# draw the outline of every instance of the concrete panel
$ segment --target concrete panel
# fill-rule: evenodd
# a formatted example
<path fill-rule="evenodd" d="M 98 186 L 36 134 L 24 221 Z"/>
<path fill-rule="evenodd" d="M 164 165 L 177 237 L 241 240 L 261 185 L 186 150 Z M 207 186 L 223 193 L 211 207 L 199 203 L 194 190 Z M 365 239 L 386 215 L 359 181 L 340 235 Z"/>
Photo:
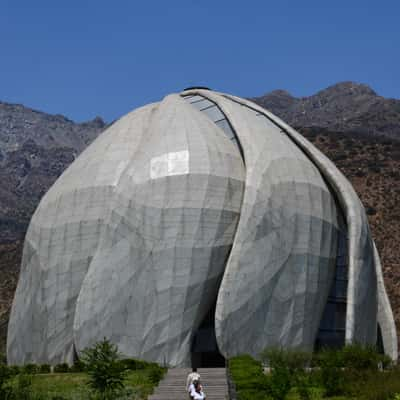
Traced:
<path fill-rule="evenodd" d="M 313 346 L 334 274 L 335 265 L 337 225 L 335 203 L 318 170 L 288 137 L 266 118 L 260 118 L 254 111 L 214 95 L 211 99 L 219 105 L 233 126 L 243 150 L 246 167 L 246 186 L 240 219 L 234 243 L 219 292 L 215 320 L 217 341 L 221 352 L 228 357 L 243 353 L 258 355 L 266 346 L 300 347 L 311 350 Z M 210 95 L 202 91 L 203 96 Z"/>
<path fill-rule="evenodd" d="M 374 258 L 373 245 L 365 211 L 357 195 L 351 185 L 329 159 L 297 132 L 271 113 L 264 109 L 246 100 L 232 96 L 199 90 L 197 94 L 209 97 L 212 101 L 216 102 L 231 122 L 236 112 L 230 113 L 232 107 L 231 102 L 244 106 L 268 118 L 271 123 L 287 135 L 295 145 L 299 147 L 318 169 L 322 175 L 327 181 L 338 199 L 341 209 L 344 213 L 348 230 L 349 243 L 348 244 L 349 263 L 347 298 L 346 321 L 346 343 L 376 343 L 377 306 L 378 308 L 377 293 L 377 281 Z M 238 132 L 246 132 L 242 127 Z"/>
<path fill-rule="evenodd" d="M 349 264 L 348 278 L 346 319 L 346 330 L 345 337 L 347 343 L 376 344 L 377 310 L 377 280 L 372 239 L 364 207 L 351 184 L 328 158 L 296 131 L 271 113 L 245 100 L 230 96 L 231 99 L 252 108 L 269 118 L 272 122 L 282 129 L 318 168 L 322 175 L 327 180 L 338 199 L 341 209 L 344 213 L 348 230 L 349 243 L 348 244 Z"/>
<path fill-rule="evenodd" d="M 377 319 L 381 329 L 384 349 L 385 353 L 390 356 L 393 360 L 397 360 L 398 356 L 398 350 L 397 333 L 392 311 L 388 297 L 385 289 L 381 265 L 378 252 L 374 242 L 374 253 L 378 287 L 378 314 Z"/>
<path fill-rule="evenodd" d="M 20 276 L 13 304 L 8 328 L 7 355 L 9 364 L 72 362 L 74 357 L 73 326 L 75 311 L 75 304 L 84 278 L 98 245 L 101 233 L 104 227 L 104 218 L 117 183 L 129 160 L 135 152 L 154 106 L 150 105 L 129 114 L 114 124 L 88 147 L 61 176 L 42 199 L 32 218 L 25 240 L 23 257 Z"/>
<path fill-rule="evenodd" d="M 78 299 L 74 328 L 76 345 L 78 351 L 106 336 L 116 343 L 123 354 L 176 366 L 190 365 L 190 349 L 193 335 L 215 300 L 235 233 L 242 200 L 244 168 L 239 151 L 215 124 L 178 96 L 171 95 L 161 102 L 146 133 L 146 141 L 140 149 L 140 153 L 130 163 L 116 191 L 99 248 L 91 264 Z"/>

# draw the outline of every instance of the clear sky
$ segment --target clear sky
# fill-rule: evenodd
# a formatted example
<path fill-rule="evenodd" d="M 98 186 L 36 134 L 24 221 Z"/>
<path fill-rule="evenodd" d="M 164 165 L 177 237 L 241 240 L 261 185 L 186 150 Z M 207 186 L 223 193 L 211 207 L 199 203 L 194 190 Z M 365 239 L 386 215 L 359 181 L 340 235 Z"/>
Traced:
<path fill-rule="evenodd" d="M 285 89 L 297 96 L 309 95 L 338 81 L 351 80 L 368 84 L 382 96 L 400 98 L 400 0 L 274 0 L 228 0 L 147 0 L 86 1 L 82 0 L 0 0 L 0 100 L 19 103 L 45 112 L 62 114 L 77 121 L 89 120 L 98 115 L 110 121 L 137 107 L 192 85 L 202 85 L 241 96 L 258 96 L 275 89 Z"/>

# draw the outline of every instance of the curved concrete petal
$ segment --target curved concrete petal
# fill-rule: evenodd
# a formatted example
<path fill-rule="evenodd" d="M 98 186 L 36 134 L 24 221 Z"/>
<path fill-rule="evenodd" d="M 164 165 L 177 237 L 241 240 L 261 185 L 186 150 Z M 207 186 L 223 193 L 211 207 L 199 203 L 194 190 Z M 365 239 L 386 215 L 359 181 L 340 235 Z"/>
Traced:
<path fill-rule="evenodd" d="M 126 355 L 166 363 L 173 366 L 190 364 L 190 348 L 193 334 L 214 302 L 236 230 L 243 195 L 244 166 L 238 149 L 226 138 L 221 129 L 177 95 L 170 95 L 161 102 L 145 135 L 145 140 L 122 177 L 111 206 L 106 228 L 97 253 L 90 266 L 78 299 L 74 328 L 75 341 L 78 351 L 106 336 Z"/>
<path fill-rule="evenodd" d="M 348 279 L 346 321 L 346 342 L 349 343 L 376 344 L 377 306 L 377 279 L 374 260 L 373 242 L 364 208 L 351 184 L 330 160 L 302 136 L 292 128 L 271 113 L 249 102 L 230 96 L 234 100 L 246 105 L 266 116 L 289 135 L 292 139 L 316 165 L 323 176 L 327 180 L 337 196 L 342 210 L 345 216 L 348 229 L 349 244 Z"/>
<path fill-rule="evenodd" d="M 277 127 L 287 134 L 292 140 L 307 156 L 316 166 L 322 175 L 327 181 L 337 197 L 341 208 L 345 216 L 348 229 L 349 242 L 348 279 L 346 319 L 346 330 L 345 337 L 347 343 L 368 343 L 375 344 L 376 340 L 377 308 L 377 280 L 374 259 L 373 244 L 364 208 L 352 186 L 331 161 L 295 130 L 268 111 L 248 101 L 234 96 L 220 95 L 224 98 L 247 107 L 265 116 Z M 222 100 L 218 103 L 223 110 L 227 102 Z"/>
<path fill-rule="evenodd" d="M 384 349 L 385 353 L 390 356 L 393 360 L 397 360 L 398 356 L 398 350 L 397 333 L 392 311 L 388 297 L 385 289 L 381 264 L 378 252 L 374 242 L 374 253 L 378 287 L 378 315 L 377 317 L 379 325 L 381 329 Z"/>
<path fill-rule="evenodd" d="M 256 355 L 267 346 L 301 347 L 307 349 L 312 349 L 334 275 L 335 265 L 337 228 L 336 208 L 334 200 L 318 170 L 288 137 L 266 118 L 245 107 L 219 96 L 214 96 L 204 91 L 201 95 L 209 97 L 221 107 L 236 132 L 244 153 L 246 168 L 246 182 L 243 205 L 237 232 L 218 297 L 215 321 L 217 339 L 220 350 L 226 357 L 249 352 Z"/>
<path fill-rule="evenodd" d="M 24 253 L 19 281 L 12 308 L 8 329 L 7 354 L 9 364 L 72 362 L 74 354 L 73 343 L 73 322 L 75 311 L 75 303 L 84 277 L 97 247 L 103 225 L 103 219 L 110 202 L 117 182 L 138 144 L 143 130 L 142 126 L 146 125 L 154 105 L 150 105 L 130 113 L 114 124 L 102 134 L 81 154 L 61 176 L 43 198 L 33 216 L 25 240 Z"/>

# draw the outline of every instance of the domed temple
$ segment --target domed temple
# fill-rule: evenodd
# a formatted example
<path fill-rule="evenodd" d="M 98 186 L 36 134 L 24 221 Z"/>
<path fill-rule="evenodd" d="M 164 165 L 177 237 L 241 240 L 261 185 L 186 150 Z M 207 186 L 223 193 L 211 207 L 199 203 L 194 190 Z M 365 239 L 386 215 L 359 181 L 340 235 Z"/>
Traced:
<path fill-rule="evenodd" d="M 72 362 L 84 348 L 106 337 L 116 344 L 123 355 L 178 366 L 205 366 L 222 364 L 225 358 L 244 353 L 258 355 L 264 348 L 274 346 L 311 350 L 326 346 L 341 346 L 347 343 L 378 344 L 390 356 L 397 359 L 397 337 L 390 304 L 385 291 L 379 257 L 370 232 L 364 208 L 350 183 L 328 159 L 301 135 L 271 113 L 247 100 L 201 88 L 191 88 L 131 112 L 114 123 L 91 144 L 60 177 L 43 198 L 33 216 L 26 236 L 20 277 L 12 309 L 8 331 L 8 360 L 10 364 Z"/>

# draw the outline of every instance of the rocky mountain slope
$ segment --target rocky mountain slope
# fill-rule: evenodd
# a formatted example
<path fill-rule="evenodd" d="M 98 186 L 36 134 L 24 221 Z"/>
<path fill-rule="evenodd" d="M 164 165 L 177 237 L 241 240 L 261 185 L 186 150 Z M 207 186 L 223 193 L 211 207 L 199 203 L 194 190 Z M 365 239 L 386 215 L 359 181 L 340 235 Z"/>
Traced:
<path fill-rule="evenodd" d="M 74 159 L 98 134 L 105 127 L 105 123 L 98 117 L 89 122 L 78 124 L 59 115 L 50 115 L 27 108 L 21 105 L 0 103 L 0 243 L 12 241 L 22 237 L 25 231 L 27 223 L 39 200 L 53 182 Z"/>
<path fill-rule="evenodd" d="M 387 99 L 378 95 L 368 86 L 351 82 L 343 82 L 327 88 L 309 97 L 297 98 L 282 90 L 277 90 L 263 96 L 254 98 L 252 100 L 279 116 L 291 126 L 300 127 L 310 127 L 325 128 L 333 132 L 340 132 L 363 133 L 369 135 L 380 135 L 400 139 L 400 100 L 392 99 Z"/>
<path fill-rule="evenodd" d="M 367 86 L 350 83 L 341 83 L 307 98 L 297 99 L 282 91 L 276 91 L 253 100 L 267 108 L 298 129 L 321 150 L 330 157 L 354 185 L 366 208 L 374 237 L 382 258 L 385 278 L 397 323 L 400 329 L 400 210 L 400 113 L 400 101 L 386 99 L 378 96 Z M 41 197 L 61 173 L 74 159 L 107 125 L 99 118 L 79 125 L 61 116 L 55 116 L 32 110 L 24 107 L 0 102 L 0 298 L 0 349 L 4 349 L 6 329 L 9 311 L 18 278 L 23 239 L 30 218 Z"/>

